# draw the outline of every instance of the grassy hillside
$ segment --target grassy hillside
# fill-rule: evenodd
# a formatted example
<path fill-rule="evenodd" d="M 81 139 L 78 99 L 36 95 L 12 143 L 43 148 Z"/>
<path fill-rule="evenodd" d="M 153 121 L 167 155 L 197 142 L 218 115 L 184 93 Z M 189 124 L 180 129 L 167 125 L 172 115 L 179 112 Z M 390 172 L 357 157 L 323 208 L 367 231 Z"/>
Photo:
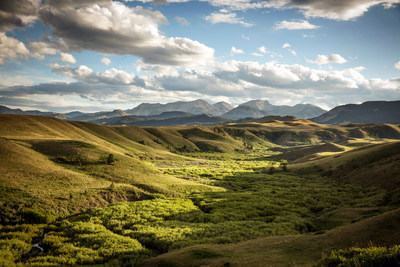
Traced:
<path fill-rule="evenodd" d="M 118 129 L 108 128 L 89 123 L 69 122 L 43 117 L 1 115 L 0 120 L 1 124 L 0 131 L 0 158 L 1 208 L 6 211 L 2 213 L 2 221 L 25 221 L 24 216 L 29 213 L 40 221 L 49 221 L 60 215 L 65 216 L 91 207 L 107 205 L 111 202 L 148 198 L 151 193 L 161 193 L 172 196 L 181 194 L 189 188 L 193 190 L 214 190 L 213 188 L 162 174 L 150 163 L 140 159 L 144 158 L 156 158 L 160 159 L 181 158 L 166 151 L 140 144 L 129 139 L 122 134 L 118 133 Z M 114 154 L 116 161 L 112 166 L 106 163 L 109 154 Z M 111 184 L 116 192 L 109 192 Z"/>
<path fill-rule="evenodd" d="M 316 265 L 324 253 L 328 254 L 333 249 L 339 249 L 354 246 L 368 247 L 372 245 L 377 246 L 390 246 L 398 243 L 400 236 L 400 224 L 395 222 L 400 220 L 400 210 L 396 209 L 364 220 L 363 221 L 340 227 L 326 232 L 310 235 L 292 235 L 281 237 L 271 237 L 243 242 L 235 244 L 219 245 L 201 245 L 193 246 L 161 255 L 153 259 L 146 261 L 142 266 L 246 266 L 309 266 Z"/>
<path fill-rule="evenodd" d="M 362 246 L 371 241 L 377 245 L 394 245 L 398 239 L 400 192 L 399 158 L 400 152 L 400 128 L 396 125 L 320 125 L 307 120 L 288 119 L 214 126 L 152 127 L 118 126 L 105 126 L 84 122 L 69 122 L 53 118 L 17 115 L 0 115 L 0 263 L 7 266 L 15 264 L 52 265 L 95 264 L 106 263 L 110 265 L 142 265 L 161 263 L 183 266 L 191 261 L 195 267 L 203 264 L 241 266 L 245 263 L 252 265 L 292 265 L 309 265 L 317 262 L 323 252 L 356 245 Z"/>
<path fill-rule="evenodd" d="M 326 176 L 343 180 L 369 187 L 373 186 L 390 190 L 400 187 L 400 142 L 397 141 L 387 142 L 388 143 L 367 145 L 341 154 L 332 155 L 319 160 L 296 164 L 290 167 L 294 170 L 305 173 L 320 173 Z"/>

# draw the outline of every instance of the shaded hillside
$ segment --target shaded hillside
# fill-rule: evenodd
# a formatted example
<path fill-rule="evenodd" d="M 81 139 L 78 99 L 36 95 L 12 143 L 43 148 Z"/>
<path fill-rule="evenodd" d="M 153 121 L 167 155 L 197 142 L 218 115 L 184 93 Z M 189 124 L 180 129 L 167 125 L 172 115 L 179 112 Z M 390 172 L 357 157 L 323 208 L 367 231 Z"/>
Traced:
<path fill-rule="evenodd" d="M 258 109 L 252 107 L 246 106 L 239 106 L 222 115 L 224 117 L 231 119 L 236 120 L 244 118 L 259 118 L 267 115 L 267 113 Z"/>
<path fill-rule="evenodd" d="M 28 110 L 24 111 L 20 109 L 12 109 L 5 106 L 0 106 L 0 114 L 10 114 L 29 115 L 44 116 L 53 117 L 61 119 L 67 119 L 71 117 L 66 114 L 59 113 L 53 112 L 44 112 L 37 110 Z"/>
<path fill-rule="evenodd" d="M 95 122 L 97 123 L 102 122 L 100 123 L 104 125 L 125 125 L 148 126 L 154 127 L 161 126 L 179 126 L 192 125 L 196 126 L 207 125 L 217 125 L 226 123 L 231 121 L 223 117 L 218 117 L 206 114 L 194 115 L 189 113 L 181 112 L 166 112 L 159 115 L 143 117 L 130 116 L 113 118 L 108 120 L 99 120 Z M 172 116 L 167 116 L 171 113 Z"/>
<path fill-rule="evenodd" d="M 353 104 L 344 105 L 336 107 L 329 111 L 317 117 L 310 119 L 318 123 L 331 124 L 361 123 L 383 123 L 400 124 L 400 101 L 371 101 L 369 102 L 365 102 L 359 105 Z"/>
<path fill-rule="evenodd" d="M 370 145 L 359 148 L 340 154 L 329 156 L 325 158 L 309 162 L 292 165 L 290 169 L 304 173 L 318 173 L 329 177 L 334 178 L 364 186 L 382 188 L 393 191 L 395 195 L 393 201 L 400 202 L 400 142 L 389 142 L 387 143 Z"/>

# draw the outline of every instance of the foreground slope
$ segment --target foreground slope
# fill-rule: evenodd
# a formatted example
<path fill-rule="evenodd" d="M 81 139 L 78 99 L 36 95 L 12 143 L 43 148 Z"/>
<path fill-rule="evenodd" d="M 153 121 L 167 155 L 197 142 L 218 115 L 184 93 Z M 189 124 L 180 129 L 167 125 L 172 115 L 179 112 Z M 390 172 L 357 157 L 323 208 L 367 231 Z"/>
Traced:
<path fill-rule="evenodd" d="M 390 246 L 398 243 L 400 236 L 400 224 L 395 222 L 400 222 L 400 209 L 396 209 L 367 219 L 359 222 L 334 229 L 321 234 L 307 235 L 299 235 L 279 237 L 271 237 L 243 242 L 235 244 L 221 245 L 198 245 L 166 253 L 144 263 L 143 266 L 247 266 L 315 266 L 318 262 L 323 252 L 329 253 L 330 250 L 358 246 L 364 247 L 372 245 L 377 246 Z"/>

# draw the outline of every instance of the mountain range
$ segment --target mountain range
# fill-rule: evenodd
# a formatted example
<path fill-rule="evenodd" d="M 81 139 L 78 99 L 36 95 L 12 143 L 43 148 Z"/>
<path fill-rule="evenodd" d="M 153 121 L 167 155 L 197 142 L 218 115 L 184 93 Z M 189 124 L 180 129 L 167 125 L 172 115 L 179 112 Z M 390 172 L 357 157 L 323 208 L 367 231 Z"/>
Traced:
<path fill-rule="evenodd" d="M 267 100 L 252 100 L 241 104 L 235 108 L 225 102 L 220 102 L 212 104 L 200 99 L 187 102 L 181 101 L 164 104 L 159 104 L 143 103 L 132 109 L 124 110 L 105 111 L 90 113 L 84 113 L 79 111 L 75 111 L 67 113 L 45 112 L 34 110 L 30 110 L 24 111 L 20 109 L 12 109 L 4 106 L 0 106 L 0 114 L 12 114 L 35 115 L 53 117 L 66 120 L 84 121 L 107 125 L 163 126 L 186 125 L 211 125 L 222 124 L 231 122 L 263 118 L 267 116 L 293 116 L 297 118 L 306 118 L 318 123 L 327 124 L 366 123 L 400 123 L 400 101 L 372 101 L 363 103 L 359 105 L 355 104 L 350 104 L 338 106 L 327 112 L 319 107 L 309 104 L 298 104 L 294 106 L 281 105 L 271 105 Z"/>
<path fill-rule="evenodd" d="M 166 112 L 173 111 L 177 111 L 186 112 L 194 114 L 210 114 L 216 116 L 222 115 L 234 108 L 231 105 L 225 102 L 219 102 L 212 105 L 205 101 L 200 99 L 196 100 L 187 102 L 181 101 L 171 103 L 163 104 L 155 103 L 157 104 L 143 103 L 136 107 L 132 109 L 126 111 L 128 114 L 138 116 L 148 116 L 157 115 Z"/>

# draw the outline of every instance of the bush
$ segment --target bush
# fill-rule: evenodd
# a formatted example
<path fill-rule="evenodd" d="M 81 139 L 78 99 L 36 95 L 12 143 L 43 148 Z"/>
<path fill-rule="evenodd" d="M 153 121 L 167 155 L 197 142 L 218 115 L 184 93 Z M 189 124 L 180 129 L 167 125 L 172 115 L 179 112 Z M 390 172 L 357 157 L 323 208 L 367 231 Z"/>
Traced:
<path fill-rule="evenodd" d="M 115 162 L 114 155 L 113 154 L 109 154 L 107 161 L 108 166 L 109 165 L 113 165 Z"/>
<path fill-rule="evenodd" d="M 335 250 L 331 251 L 330 255 L 323 257 L 320 262 L 319 266 L 327 266 L 331 267 L 338 266 L 386 266 L 398 266 L 400 263 L 400 245 L 397 245 L 390 248 L 384 247 L 357 248 L 351 248 L 343 250 Z"/>

